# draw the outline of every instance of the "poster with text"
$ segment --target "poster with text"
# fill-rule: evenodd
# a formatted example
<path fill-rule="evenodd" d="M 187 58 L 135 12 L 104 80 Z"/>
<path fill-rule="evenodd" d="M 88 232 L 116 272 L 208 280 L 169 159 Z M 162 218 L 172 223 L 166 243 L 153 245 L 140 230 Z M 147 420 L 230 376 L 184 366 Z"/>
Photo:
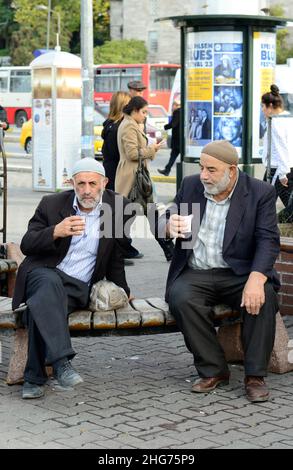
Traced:
<path fill-rule="evenodd" d="M 253 117 L 252 140 L 252 154 L 253 158 L 258 158 L 262 157 L 263 145 L 263 138 L 266 128 L 266 120 L 261 110 L 261 96 L 266 92 L 270 91 L 270 87 L 274 82 L 276 58 L 276 37 L 275 33 L 265 32 L 254 32 L 253 39 Z"/>
<path fill-rule="evenodd" d="M 228 31 L 222 32 L 191 32 L 187 34 L 186 67 L 186 99 L 185 122 L 187 123 L 185 132 L 186 156 L 198 158 L 204 145 L 210 141 L 224 138 L 218 129 L 224 124 L 223 128 L 230 127 L 230 131 L 223 132 L 227 135 L 234 135 L 234 127 L 237 127 L 237 137 L 231 138 L 241 158 L 242 136 L 243 70 L 243 37 L 242 32 Z"/>

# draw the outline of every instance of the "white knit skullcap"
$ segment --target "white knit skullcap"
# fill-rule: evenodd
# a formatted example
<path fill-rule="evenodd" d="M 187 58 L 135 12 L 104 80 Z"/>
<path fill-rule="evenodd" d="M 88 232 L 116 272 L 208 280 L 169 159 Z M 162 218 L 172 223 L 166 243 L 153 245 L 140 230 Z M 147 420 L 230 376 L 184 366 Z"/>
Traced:
<path fill-rule="evenodd" d="M 94 158 L 87 157 L 79 160 L 74 164 L 72 171 L 72 176 L 82 172 L 92 172 L 97 173 L 103 176 L 105 176 L 105 170 L 102 164 L 94 159 Z"/>

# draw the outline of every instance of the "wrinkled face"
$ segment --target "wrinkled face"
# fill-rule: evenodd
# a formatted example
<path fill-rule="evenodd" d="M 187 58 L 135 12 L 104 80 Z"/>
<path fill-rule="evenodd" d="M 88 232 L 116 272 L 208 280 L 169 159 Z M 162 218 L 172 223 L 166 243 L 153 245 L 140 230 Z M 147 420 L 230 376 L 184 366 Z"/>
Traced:
<path fill-rule="evenodd" d="M 73 185 L 76 196 L 81 209 L 90 210 L 94 209 L 97 206 L 101 199 L 103 192 L 108 181 L 108 179 L 97 173 L 93 172 L 80 172 L 72 178 Z"/>
<path fill-rule="evenodd" d="M 135 120 L 138 124 L 142 124 L 144 123 L 146 118 L 147 118 L 148 113 L 147 110 L 147 106 L 145 106 L 139 110 L 136 110 L 131 113 L 131 115 Z"/>
<path fill-rule="evenodd" d="M 202 153 L 200 159 L 200 178 L 205 190 L 209 194 L 214 195 L 218 195 L 228 190 L 231 185 L 232 188 L 235 180 L 236 170 L 236 166 L 228 164 L 206 154 Z"/>

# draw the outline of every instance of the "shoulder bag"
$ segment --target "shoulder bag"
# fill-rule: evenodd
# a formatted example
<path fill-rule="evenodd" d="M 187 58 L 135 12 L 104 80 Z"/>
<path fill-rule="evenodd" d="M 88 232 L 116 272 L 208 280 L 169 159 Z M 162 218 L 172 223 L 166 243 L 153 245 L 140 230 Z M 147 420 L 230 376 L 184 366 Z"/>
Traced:
<path fill-rule="evenodd" d="M 138 166 L 136 171 L 135 176 L 134 182 L 131 190 L 127 198 L 132 202 L 139 203 L 143 208 L 146 212 L 147 204 L 153 202 L 153 188 L 151 178 L 149 172 L 147 168 L 143 163 L 140 153 L 139 152 L 138 159 Z"/>

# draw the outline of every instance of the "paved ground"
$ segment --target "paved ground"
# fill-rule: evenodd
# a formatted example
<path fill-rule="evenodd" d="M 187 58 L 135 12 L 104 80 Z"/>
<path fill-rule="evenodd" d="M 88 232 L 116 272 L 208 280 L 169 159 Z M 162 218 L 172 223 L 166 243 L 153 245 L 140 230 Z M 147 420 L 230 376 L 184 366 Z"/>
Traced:
<path fill-rule="evenodd" d="M 250 404 L 243 395 L 243 370 L 241 365 L 231 365 L 232 378 L 229 386 L 219 389 L 208 395 L 199 396 L 190 392 L 191 384 L 196 377 L 191 355 L 187 352 L 180 333 L 166 335 L 92 338 L 85 337 L 72 339 L 78 354 L 74 362 L 84 379 L 84 383 L 75 390 L 60 390 L 52 380 L 46 388 L 46 396 L 40 400 L 27 401 L 21 400 L 21 386 L 8 387 L 5 383 L 11 338 L 1 334 L 2 360 L 0 368 L 0 448 L 58 448 L 113 449 L 160 449 L 269 448 L 288 449 L 293 447 L 293 374 L 278 375 L 270 374 L 268 378 L 272 393 L 272 401 L 261 404 Z M 154 240 L 135 240 L 135 245 L 145 253 L 145 257 L 126 269 L 132 293 L 138 297 L 149 296 L 161 296 L 164 288 L 168 266 L 158 245 Z M 18 241 L 25 228 L 26 222 L 41 195 L 30 190 L 28 175 L 15 174 L 9 176 L 9 222 L 8 239 Z M 293 318 L 287 320 L 290 337 L 293 338 Z"/>

